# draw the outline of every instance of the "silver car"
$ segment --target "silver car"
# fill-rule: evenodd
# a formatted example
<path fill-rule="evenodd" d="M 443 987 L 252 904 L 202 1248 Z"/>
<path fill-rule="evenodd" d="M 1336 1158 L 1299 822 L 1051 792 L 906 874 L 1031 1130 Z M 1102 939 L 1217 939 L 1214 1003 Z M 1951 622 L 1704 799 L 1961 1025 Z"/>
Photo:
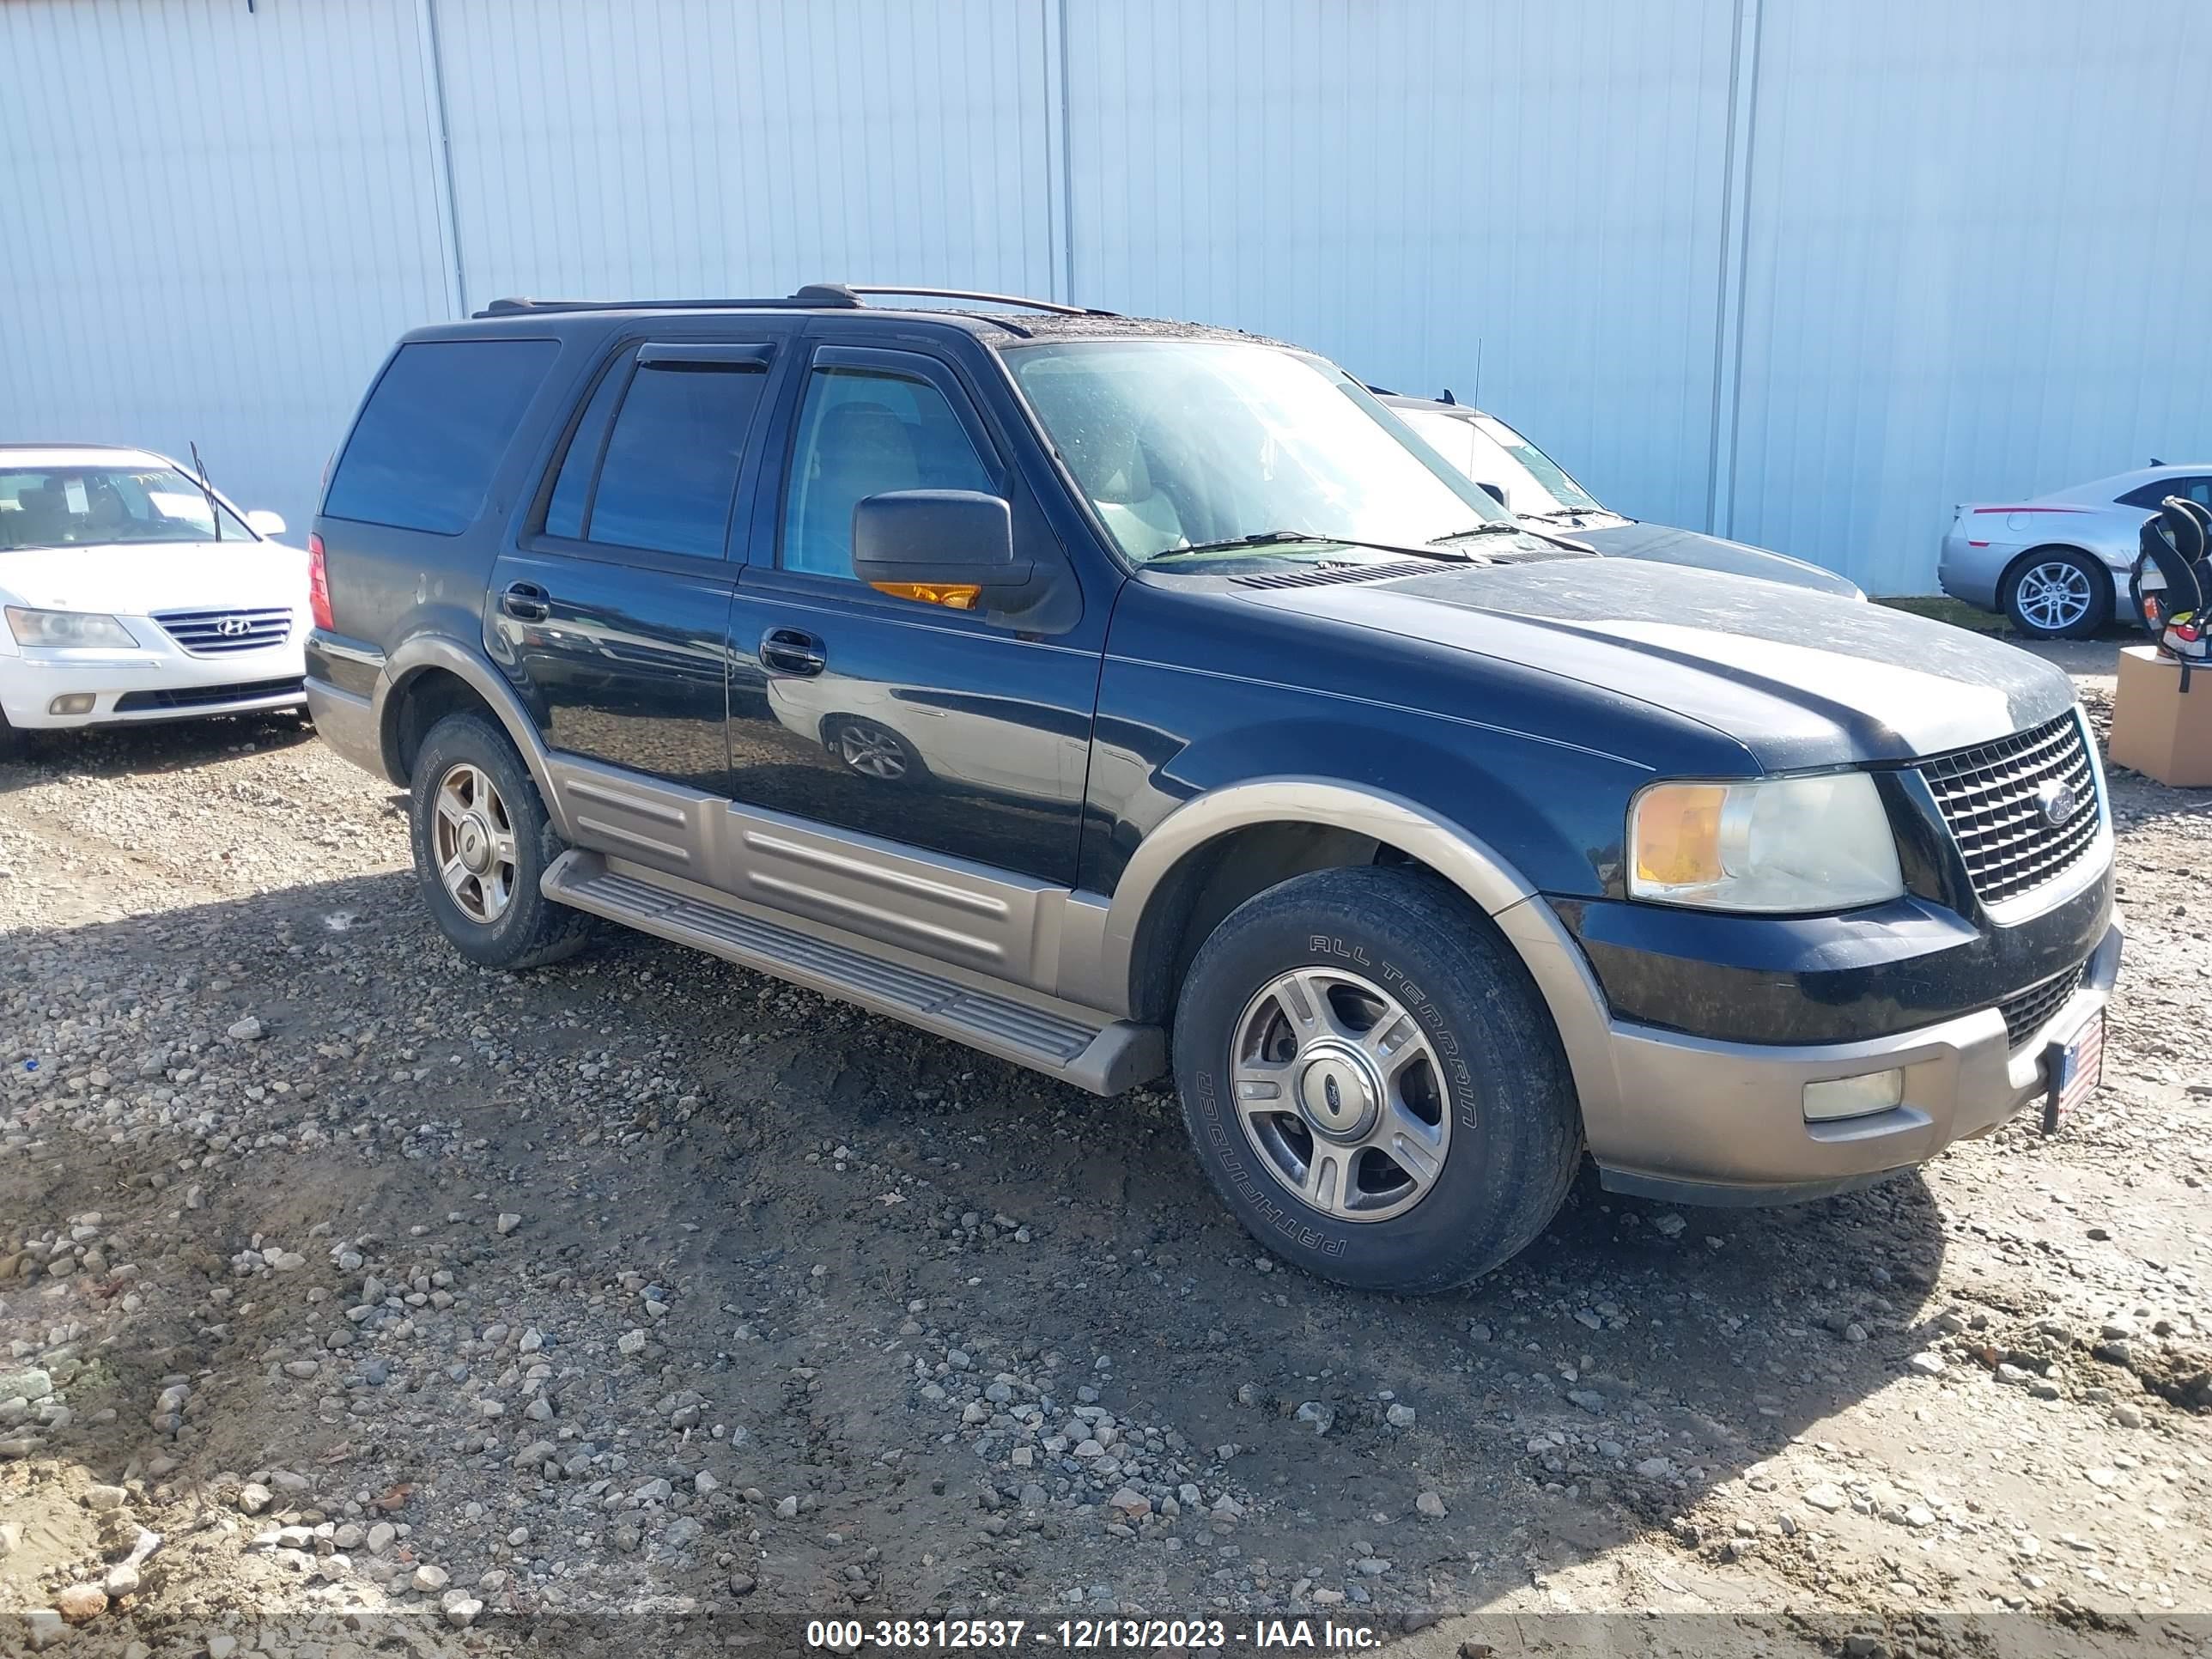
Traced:
<path fill-rule="evenodd" d="M 2154 465 L 2021 501 L 1960 504 L 1942 545 L 1938 577 L 1944 592 L 1967 604 L 2007 615 L 2019 632 L 2034 638 L 2090 635 L 2128 606 L 2129 571 L 2138 554 L 2140 526 L 2166 497 L 2179 495 L 2212 507 L 2212 465 Z"/>

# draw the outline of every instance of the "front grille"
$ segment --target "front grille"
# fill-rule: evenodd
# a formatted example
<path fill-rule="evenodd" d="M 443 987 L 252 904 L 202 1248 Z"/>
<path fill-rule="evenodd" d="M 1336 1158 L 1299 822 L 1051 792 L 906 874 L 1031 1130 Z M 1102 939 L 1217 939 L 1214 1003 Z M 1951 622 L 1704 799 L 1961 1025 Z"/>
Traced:
<path fill-rule="evenodd" d="M 2097 836 L 2100 817 L 2092 764 L 2079 722 L 2070 713 L 2037 728 L 1982 745 L 1923 761 L 1918 766 L 1959 847 L 1976 893 L 1985 905 L 2016 896 L 2056 878 L 2087 851 Z M 2063 823 L 2051 823 L 2039 793 L 2054 783 L 2072 790 L 2078 805 Z"/>
<path fill-rule="evenodd" d="M 2052 980 L 2020 994 L 1999 1005 L 2006 1024 L 2009 1045 L 2015 1049 L 2033 1035 L 2063 1006 L 2081 983 L 2086 969 L 2086 963 Z"/>
<path fill-rule="evenodd" d="M 171 690 L 129 692 L 118 698 L 114 707 L 117 713 L 184 710 L 258 700 L 303 692 L 303 680 L 296 678 Z"/>
<path fill-rule="evenodd" d="M 156 613 L 153 619 L 186 652 L 196 656 L 222 656 L 279 645 L 288 639 L 292 627 L 292 612 L 283 608 L 250 610 L 219 610 Z"/>

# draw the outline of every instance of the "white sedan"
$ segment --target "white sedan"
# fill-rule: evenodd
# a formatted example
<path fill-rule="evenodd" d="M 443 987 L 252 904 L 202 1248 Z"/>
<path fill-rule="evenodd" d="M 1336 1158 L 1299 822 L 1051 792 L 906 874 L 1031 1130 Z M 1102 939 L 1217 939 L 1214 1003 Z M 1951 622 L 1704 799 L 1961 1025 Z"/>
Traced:
<path fill-rule="evenodd" d="M 271 540 L 285 528 L 274 513 L 241 513 L 170 459 L 143 450 L 96 446 L 0 445 L 0 751 L 24 731 L 305 708 L 303 645 L 309 624 L 307 555 Z"/>
<path fill-rule="evenodd" d="M 2212 464 L 2178 465 L 2159 464 L 2021 501 L 1960 504 L 1942 546 L 1938 578 L 1946 593 L 1983 610 L 2004 612 L 2021 632 L 2033 637 L 2083 637 L 2127 610 L 2129 573 L 2138 555 L 2141 526 L 2168 495 L 2180 495 L 2212 507 Z"/>

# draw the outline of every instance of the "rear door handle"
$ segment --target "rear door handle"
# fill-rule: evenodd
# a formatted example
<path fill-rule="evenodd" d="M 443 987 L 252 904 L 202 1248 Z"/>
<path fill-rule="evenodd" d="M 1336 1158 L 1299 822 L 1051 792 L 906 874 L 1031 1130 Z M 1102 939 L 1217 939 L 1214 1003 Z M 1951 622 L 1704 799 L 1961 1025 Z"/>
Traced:
<path fill-rule="evenodd" d="M 501 595 L 501 606 L 505 614 L 517 620 L 527 622 L 543 622 L 550 617 L 549 593 L 542 586 L 526 581 L 517 581 L 511 584 Z"/>
<path fill-rule="evenodd" d="M 822 641 L 809 634 L 795 629 L 775 628 L 764 634 L 757 654 L 764 665 L 775 672 L 798 676 L 820 675 L 826 665 L 826 654 Z"/>

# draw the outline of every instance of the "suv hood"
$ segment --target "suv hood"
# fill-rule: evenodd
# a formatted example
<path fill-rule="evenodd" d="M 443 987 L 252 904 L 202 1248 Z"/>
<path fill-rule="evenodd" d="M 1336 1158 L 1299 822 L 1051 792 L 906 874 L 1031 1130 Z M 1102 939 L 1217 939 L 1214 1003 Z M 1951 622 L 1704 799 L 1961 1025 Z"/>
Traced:
<path fill-rule="evenodd" d="M 234 606 L 301 609 L 307 598 L 307 560 L 304 552 L 271 542 L 211 541 L 75 546 L 0 552 L 0 592 L 25 607 L 144 617 L 158 611 Z"/>
<path fill-rule="evenodd" d="M 2071 681 L 2039 659 L 1983 635 L 1872 604 L 1706 570 L 1634 562 L 1574 557 L 1489 566 L 1449 567 L 1386 582 L 1348 582 L 1242 592 L 1250 601 L 1528 665 L 1684 715 L 1737 739 L 1768 771 L 1913 758 L 1991 741 L 2050 720 L 2074 706 Z"/>

